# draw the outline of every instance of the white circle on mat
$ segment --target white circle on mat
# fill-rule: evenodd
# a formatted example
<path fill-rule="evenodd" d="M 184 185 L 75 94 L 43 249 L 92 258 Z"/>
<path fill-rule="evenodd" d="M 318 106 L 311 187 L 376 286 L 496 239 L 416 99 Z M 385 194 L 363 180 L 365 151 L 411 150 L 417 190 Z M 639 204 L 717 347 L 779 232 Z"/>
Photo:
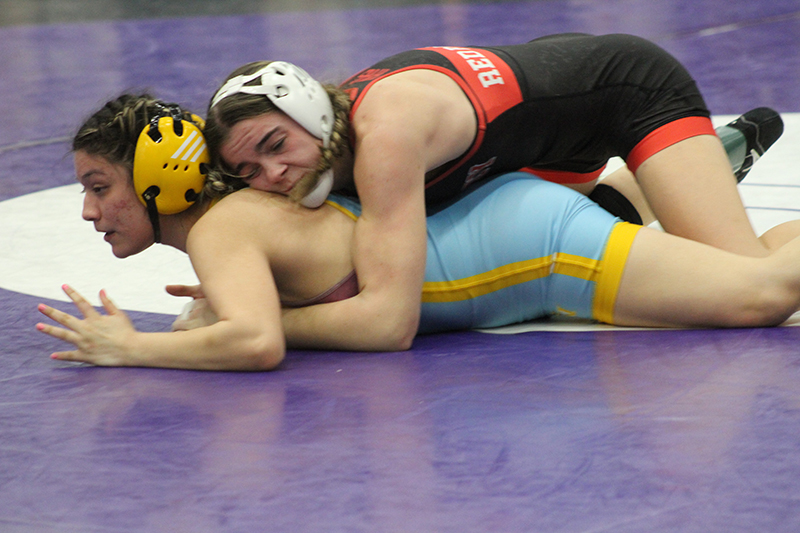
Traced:
<path fill-rule="evenodd" d="M 187 300 L 170 296 L 164 290 L 165 285 L 172 283 L 197 284 L 197 279 L 186 254 L 168 246 L 154 245 L 143 252 L 125 259 L 118 259 L 112 253 L 110 245 L 103 240 L 103 235 L 94 230 L 93 224 L 81 219 L 83 197 L 81 185 L 76 183 L 14 198 L 0 203 L 0 227 L 5 228 L 0 237 L 0 247 L 3 251 L 0 261 L 0 287 L 13 291 L 55 300 L 68 301 L 60 286 L 68 283 L 95 305 L 99 305 L 98 291 L 105 289 L 111 299 L 121 308 L 129 310 L 173 314 L 178 314 Z"/>

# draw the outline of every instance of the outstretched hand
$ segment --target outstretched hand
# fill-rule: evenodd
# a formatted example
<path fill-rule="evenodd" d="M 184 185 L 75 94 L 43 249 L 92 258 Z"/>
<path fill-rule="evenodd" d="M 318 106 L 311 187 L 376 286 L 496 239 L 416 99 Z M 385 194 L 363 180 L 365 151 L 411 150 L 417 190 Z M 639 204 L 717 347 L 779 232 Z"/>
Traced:
<path fill-rule="evenodd" d="M 65 284 L 62 288 L 85 318 L 81 319 L 43 304 L 37 306 L 40 312 L 64 327 L 59 327 L 41 323 L 36 324 L 36 329 L 46 334 L 74 345 L 76 350 L 52 353 L 51 358 L 61 360 L 83 362 L 103 366 L 123 366 L 130 348 L 131 338 L 137 331 L 125 313 L 116 307 L 103 290 L 100 294 L 100 299 L 106 314 L 101 314 L 75 290 Z"/>

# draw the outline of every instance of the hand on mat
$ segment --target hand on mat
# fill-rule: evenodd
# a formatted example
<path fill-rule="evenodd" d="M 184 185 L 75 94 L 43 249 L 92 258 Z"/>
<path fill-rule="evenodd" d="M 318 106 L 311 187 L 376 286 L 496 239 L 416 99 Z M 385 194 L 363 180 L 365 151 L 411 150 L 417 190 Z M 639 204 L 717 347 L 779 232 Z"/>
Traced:
<path fill-rule="evenodd" d="M 72 351 L 57 352 L 50 355 L 54 359 L 83 362 L 103 366 L 114 366 L 123 365 L 130 344 L 131 336 L 137 332 L 125 313 L 117 308 L 107 296 L 104 290 L 100 292 L 101 302 L 107 314 L 101 314 L 75 290 L 64 284 L 63 289 L 84 317 L 81 319 L 43 304 L 38 305 L 39 311 L 62 326 L 64 328 L 40 323 L 36 325 L 37 330 L 56 338 L 73 344 L 77 349 Z"/>
<path fill-rule="evenodd" d="M 218 322 L 218 317 L 211 308 L 206 298 L 196 298 L 186 304 L 182 312 L 172 324 L 172 331 L 185 331 L 197 328 L 211 325 Z"/>
<path fill-rule="evenodd" d="M 215 323 L 219 320 L 205 298 L 200 285 L 189 286 L 188 285 L 166 285 L 166 291 L 171 295 L 181 297 L 190 297 L 194 299 L 186 304 L 182 312 L 172 324 L 172 331 L 184 331 L 210 325 Z"/>

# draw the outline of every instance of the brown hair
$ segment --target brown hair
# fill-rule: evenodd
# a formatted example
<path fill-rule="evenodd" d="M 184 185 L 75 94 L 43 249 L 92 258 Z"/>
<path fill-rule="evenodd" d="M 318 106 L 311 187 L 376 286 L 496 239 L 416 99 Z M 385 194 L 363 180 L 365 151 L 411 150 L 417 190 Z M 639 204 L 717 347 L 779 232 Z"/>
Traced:
<path fill-rule="evenodd" d="M 164 108 L 180 108 L 177 104 L 163 102 L 146 93 L 138 94 L 123 94 L 107 102 L 87 119 L 78 129 L 72 140 L 72 151 L 83 151 L 94 156 L 101 156 L 111 163 L 125 167 L 132 176 L 135 151 L 140 134 L 153 118 L 163 112 Z M 187 110 L 181 109 L 181 115 L 183 119 L 202 127 Z M 208 193 L 208 179 L 206 181 L 206 193 Z"/>
<path fill-rule="evenodd" d="M 231 128 L 241 121 L 278 110 L 276 106 L 265 96 L 239 93 L 227 97 L 208 109 L 206 125 L 204 132 L 211 157 L 210 170 L 208 178 L 209 187 L 222 193 L 246 187 L 246 183 L 241 179 L 245 176 L 239 175 L 223 161 L 219 153 L 222 146 L 228 138 Z M 322 84 L 332 103 L 334 114 L 334 124 L 328 148 L 321 147 L 321 157 L 316 169 L 317 175 L 330 169 L 335 159 L 351 149 L 349 138 L 349 115 L 351 102 L 347 95 L 333 84 Z M 236 76 L 252 74 L 271 63 L 270 61 L 259 61 L 246 64 L 236 69 L 226 78 L 225 82 Z M 307 191 L 296 191 L 297 196 L 302 197 Z"/>
<path fill-rule="evenodd" d="M 94 113 L 80 126 L 73 139 L 71 151 L 84 151 L 95 156 L 102 156 L 111 163 L 124 166 L 132 171 L 136 145 L 140 133 L 156 111 L 157 100 L 148 94 L 144 93 L 138 95 L 124 94 L 108 102 L 99 110 Z"/>

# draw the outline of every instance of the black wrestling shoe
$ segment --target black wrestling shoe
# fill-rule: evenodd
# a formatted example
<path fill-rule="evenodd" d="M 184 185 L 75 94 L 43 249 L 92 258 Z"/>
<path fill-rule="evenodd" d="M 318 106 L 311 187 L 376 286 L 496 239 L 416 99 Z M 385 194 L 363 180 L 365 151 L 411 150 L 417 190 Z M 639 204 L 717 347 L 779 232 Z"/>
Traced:
<path fill-rule="evenodd" d="M 782 135 L 784 128 L 783 122 L 778 112 L 770 108 L 762 107 L 749 111 L 727 125 L 727 127 L 740 131 L 744 135 L 746 142 L 746 150 L 744 160 L 738 170 L 735 171 L 737 182 L 741 182 L 755 163 L 775 142 Z"/>

